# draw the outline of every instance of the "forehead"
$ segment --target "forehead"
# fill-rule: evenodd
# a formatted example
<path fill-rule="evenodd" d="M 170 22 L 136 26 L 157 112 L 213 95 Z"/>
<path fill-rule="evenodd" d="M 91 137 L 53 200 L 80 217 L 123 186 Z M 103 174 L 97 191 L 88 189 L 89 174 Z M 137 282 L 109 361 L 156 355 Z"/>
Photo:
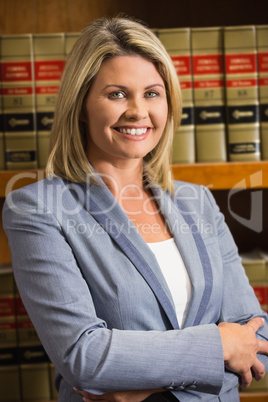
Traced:
<path fill-rule="evenodd" d="M 104 60 L 96 76 L 94 81 L 96 84 L 107 85 L 118 84 L 128 86 L 135 82 L 136 86 L 138 83 L 143 84 L 149 85 L 153 83 L 164 84 L 163 80 L 155 64 L 149 60 L 139 55 L 126 55 L 122 56 L 118 56 Z"/>

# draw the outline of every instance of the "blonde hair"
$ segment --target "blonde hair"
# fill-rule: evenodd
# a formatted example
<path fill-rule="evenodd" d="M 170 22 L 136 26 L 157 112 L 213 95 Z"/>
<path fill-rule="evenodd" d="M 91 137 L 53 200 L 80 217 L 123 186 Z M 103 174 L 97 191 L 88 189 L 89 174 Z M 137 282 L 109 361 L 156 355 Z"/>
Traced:
<path fill-rule="evenodd" d="M 94 78 L 98 72 L 103 61 L 108 58 L 125 55 L 134 54 L 141 55 L 155 64 L 165 83 L 168 103 L 168 119 L 162 136 L 157 146 L 143 159 L 146 163 L 147 181 L 154 181 L 165 190 L 172 192 L 173 188 L 170 166 L 170 159 L 174 130 L 178 127 L 181 116 L 181 96 L 178 79 L 171 60 L 164 47 L 154 33 L 142 24 L 126 17 L 116 17 L 114 18 L 101 18 L 95 21 L 85 28 L 75 44 L 67 60 L 62 78 L 51 134 L 51 150 L 46 169 L 48 176 L 57 174 L 65 179 L 75 182 L 85 182 L 88 177 L 94 177 L 92 168 L 85 153 L 86 141 L 85 131 L 80 119 L 84 101 Z"/>

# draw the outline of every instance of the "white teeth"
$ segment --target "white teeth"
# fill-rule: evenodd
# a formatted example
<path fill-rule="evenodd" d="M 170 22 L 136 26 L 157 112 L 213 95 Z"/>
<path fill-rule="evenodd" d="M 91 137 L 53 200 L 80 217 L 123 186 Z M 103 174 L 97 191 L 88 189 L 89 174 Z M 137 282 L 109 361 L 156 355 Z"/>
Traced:
<path fill-rule="evenodd" d="M 132 135 L 138 135 L 138 136 L 146 133 L 147 132 L 147 128 L 143 128 L 133 129 L 135 128 L 129 129 L 119 128 L 119 131 L 122 133 Z"/>

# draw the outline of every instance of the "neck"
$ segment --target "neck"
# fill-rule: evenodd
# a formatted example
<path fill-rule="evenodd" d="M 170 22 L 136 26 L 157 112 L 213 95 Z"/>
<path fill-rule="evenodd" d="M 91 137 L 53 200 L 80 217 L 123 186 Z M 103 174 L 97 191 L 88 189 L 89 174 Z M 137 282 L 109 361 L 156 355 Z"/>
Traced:
<path fill-rule="evenodd" d="M 143 186 L 143 161 L 139 159 L 140 160 L 132 160 L 125 163 L 115 163 L 111 164 L 106 161 L 98 162 L 93 165 L 96 171 L 101 177 L 104 182 L 115 197 L 117 199 L 122 192 L 126 193 L 137 192 L 137 189 L 142 190 Z"/>

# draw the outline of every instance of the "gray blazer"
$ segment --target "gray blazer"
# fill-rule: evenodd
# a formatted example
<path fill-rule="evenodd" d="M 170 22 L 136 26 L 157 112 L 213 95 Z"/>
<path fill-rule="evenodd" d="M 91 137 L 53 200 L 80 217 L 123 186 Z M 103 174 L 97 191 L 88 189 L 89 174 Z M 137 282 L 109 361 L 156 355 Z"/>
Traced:
<path fill-rule="evenodd" d="M 182 182 L 175 182 L 175 195 L 171 196 L 156 187 L 151 186 L 160 209 L 174 237 L 190 276 L 193 290 L 188 313 L 183 328 L 179 328 L 171 295 L 155 257 L 142 237 L 105 186 L 77 184 L 55 178 L 47 179 L 13 192 L 7 197 L 3 211 L 4 228 L 9 238 L 15 277 L 24 304 L 46 350 L 58 373 L 56 379 L 60 402 L 81 401 L 81 397 L 75 394 L 72 387 L 99 394 L 107 391 L 165 387 L 181 401 L 239 401 L 237 376 L 224 370 L 223 354 L 220 334 L 217 325 L 221 321 L 244 323 L 256 316 L 262 316 L 267 322 L 258 332 L 259 339 L 268 339 L 268 323 L 266 315 L 261 309 L 242 267 L 233 239 L 210 192 L 204 187 Z M 261 360 L 268 366 L 267 356 L 260 356 Z"/>

